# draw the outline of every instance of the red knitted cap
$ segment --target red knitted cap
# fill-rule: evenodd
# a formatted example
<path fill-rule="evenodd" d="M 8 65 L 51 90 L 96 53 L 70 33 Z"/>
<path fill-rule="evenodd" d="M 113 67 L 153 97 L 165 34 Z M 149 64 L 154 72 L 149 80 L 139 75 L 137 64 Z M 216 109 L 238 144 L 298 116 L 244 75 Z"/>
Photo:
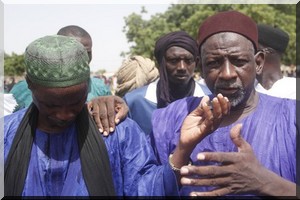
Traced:
<path fill-rule="evenodd" d="M 220 12 L 214 15 L 209 17 L 203 22 L 199 28 L 198 35 L 198 39 L 199 49 L 201 46 L 207 38 L 217 33 L 224 32 L 232 32 L 240 34 L 249 39 L 253 44 L 256 52 L 258 45 L 258 33 L 256 23 L 249 17 L 239 12 L 235 11 L 227 11 L 223 12 Z"/>

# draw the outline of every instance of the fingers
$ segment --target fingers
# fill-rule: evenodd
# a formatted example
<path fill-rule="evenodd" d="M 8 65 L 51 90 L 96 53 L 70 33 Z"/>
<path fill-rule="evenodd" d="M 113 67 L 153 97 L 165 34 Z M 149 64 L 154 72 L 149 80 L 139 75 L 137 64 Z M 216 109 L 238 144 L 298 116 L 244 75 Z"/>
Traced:
<path fill-rule="evenodd" d="M 121 98 L 117 96 L 102 96 L 91 100 L 91 101 L 87 103 L 88 108 L 90 113 L 93 117 L 95 122 L 98 127 L 100 132 L 103 133 L 104 136 L 108 136 L 110 132 L 113 132 L 115 128 L 115 124 L 119 123 L 119 121 L 125 118 L 129 110 L 124 100 Z"/>
<path fill-rule="evenodd" d="M 231 192 L 229 188 L 226 188 L 230 185 L 232 181 L 232 177 L 228 175 L 230 170 L 228 166 L 194 166 L 185 166 L 183 167 L 182 167 L 180 172 L 182 177 L 180 181 L 183 186 L 205 186 L 216 187 L 220 189 L 215 190 L 207 192 L 194 192 L 190 195 L 199 196 L 208 196 L 210 195 L 215 196 L 228 194 Z M 197 174 L 196 175 L 198 176 L 191 176 L 193 175 Z M 221 187 L 225 187 L 224 188 L 220 188 Z"/>
<path fill-rule="evenodd" d="M 191 191 L 190 196 L 223 196 L 231 193 L 230 189 L 226 187 L 217 189 L 207 192 L 192 192 Z"/>
<path fill-rule="evenodd" d="M 115 118 L 115 123 L 117 124 L 124 119 L 125 119 L 129 110 L 127 106 L 128 105 L 124 105 L 124 107 L 120 107 L 117 112 Z"/>
<path fill-rule="evenodd" d="M 228 114 L 230 110 L 230 104 L 228 98 L 223 96 L 222 94 L 218 94 L 216 98 L 215 96 L 211 102 L 213 107 L 213 114 L 214 118 L 219 119 L 221 119 L 223 116 Z"/>
<path fill-rule="evenodd" d="M 109 101 L 102 102 L 102 103 L 99 107 L 99 116 L 103 129 L 103 134 L 104 136 L 108 136 L 109 133 L 114 131 L 115 127 L 115 110 L 114 103 L 115 102 L 107 100 Z"/>
<path fill-rule="evenodd" d="M 92 115 L 93 105 L 93 103 L 92 102 L 88 102 L 87 105 L 87 109 L 90 115 Z"/>
<path fill-rule="evenodd" d="M 221 186 L 225 186 L 229 184 L 231 179 L 230 177 L 226 177 L 208 178 L 192 178 L 182 177 L 180 181 L 182 185 L 189 186 Z"/>
<path fill-rule="evenodd" d="M 234 126 L 233 126 L 230 131 L 230 135 L 231 139 L 236 146 L 239 147 L 242 145 L 242 138 L 240 134 L 242 126 L 242 124 L 238 124 Z"/>
<path fill-rule="evenodd" d="M 212 131 L 213 127 L 212 125 L 213 123 L 214 118 L 213 115 L 211 108 L 210 100 L 208 96 L 204 96 L 201 101 L 199 105 L 191 114 L 191 116 L 198 117 L 200 117 L 197 123 L 197 125 L 200 125 L 199 128 L 201 135 L 203 135 L 203 136 L 208 134 Z"/>
<path fill-rule="evenodd" d="M 106 130 L 110 132 L 113 132 L 115 128 L 115 105 L 113 100 L 107 101 L 107 105 L 106 103 L 107 109 L 107 120 L 105 120 L 106 124 L 102 123 L 103 125 L 104 130 Z"/>
<path fill-rule="evenodd" d="M 96 124 L 99 129 L 100 132 L 103 133 L 103 127 L 101 123 L 101 121 L 99 117 L 99 107 L 97 103 L 93 103 L 93 101 L 91 102 L 89 102 L 88 105 L 89 112 L 93 118 Z"/>
<path fill-rule="evenodd" d="M 245 141 L 241 135 L 242 124 L 236 124 L 236 125 L 232 127 L 230 131 L 230 135 L 231 139 L 238 149 L 239 153 L 241 151 L 246 151 L 251 148 L 250 144 Z"/>
<path fill-rule="evenodd" d="M 126 101 L 120 103 L 116 103 L 116 110 L 115 123 L 117 124 L 124 119 L 125 119 L 129 111 L 129 109 L 126 103 L 124 102 Z"/>
<path fill-rule="evenodd" d="M 202 100 L 201 101 L 195 110 L 194 110 L 190 113 L 193 114 L 197 116 L 198 116 L 202 115 L 203 111 L 204 108 L 208 108 L 205 110 L 209 110 L 211 108 L 208 106 L 209 102 L 209 97 L 207 96 L 203 96 Z"/>
<path fill-rule="evenodd" d="M 187 179 L 191 179 L 192 178 L 187 178 L 192 175 L 197 175 L 198 178 L 201 177 L 200 180 L 206 180 L 202 182 L 199 180 L 198 179 L 196 183 L 194 179 L 193 181 L 193 184 L 199 183 L 197 184 L 207 183 L 207 181 L 213 178 L 220 177 L 224 177 L 230 174 L 231 172 L 230 166 L 225 166 L 227 165 L 221 166 L 216 165 L 202 166 L 197 166 L 192 165 L 188 166 L 185 166 L 181 168 L 180 173 L 184 179 L 183 180 L 187 181 Z M 188 183 L 186 182 L 183 184 L 192 184 L 192 183 Z"/>
<path fill-rule="evenodd" d="M 201 161 L 209 161 L 216 162 L 224 164 L 228 164 L 236 162 L 238 158 L 236 154 L 238 152 L 202 152 L 204 153 L 200 153 L 197 155 L 197 159 Z"/>
<path fill-rule="evenodd" d="M 223 97 L 223 96 L 220 92 L 217 96 L 217 97 L 219 104 L 219 105 L 221 109 L 222 114 L 225 115 L 229 114 L 230 110 L 230 103 L 227 97 Z"/>
<path fill-rule="evenodd" d="M 206 126 L 210 126 L 212 124 L 212 120 L 214 119 L 212 111 L 212 106 L 210 102 L 210 100 L 208 96 L 204 96 L 200 103 L 200 108 L 198 105 L 198 113 L 199 115 L 203 115 L 204 117 L 204 122 L 203 122 Z"/>

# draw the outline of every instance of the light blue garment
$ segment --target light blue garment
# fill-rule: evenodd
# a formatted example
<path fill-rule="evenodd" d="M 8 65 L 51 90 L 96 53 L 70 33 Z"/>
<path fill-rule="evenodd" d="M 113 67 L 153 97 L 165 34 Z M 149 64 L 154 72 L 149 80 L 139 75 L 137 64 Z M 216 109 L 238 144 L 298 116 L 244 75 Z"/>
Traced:
<path fill-rule="evenodd" d="M 127 118 L 117 126 L 115 131 L 110 136 L 106 137 L 102 136 L 105 142 L 109 156 L 112 173 L 116 194 L 120 196 L 174 196 L 178 195 L 178 188 L 176 182 L 176 178 L 169 164 L 159 166 L 156 158 L 150 145 L 147 141 L 145 135 L 133 120 Z M 37 129 L 32 148 L 30 162 L 23 192 L 23 196 L 88 196 L 88 192 L 82 174 L 77 139 L 77 132 L 74 123 L 70 127 L 63 132 L 51 135 Z M 4 134 L 4 152 L 6 160 L 17 129 L 26 111 L 26 108 L 5 117 Z"/>
<path fill-rule="evenodd" d="M 236 123 L 243 123 L 241 135 L 252 147 L 256 157 L 263 166 L 289 181 L 296 182 L 296 134 L 300 134 L 296 128 L 296 100 L 278 98 L 259 93 L 259 101 L 256 109 L 250 115 L 231 125 L 219 128 L 214 132 L 206 137 L 196 146 L 191 155 L 191 159 L 195 165 L 205 165 L 198 161 L 196 157 L 199 152 L 233 152 L 238 150 L 230 139 L 230 130 Z M 156 151 L 159 156 L 161 163 L 167 163 L 169 154 L 173 152 L 179 140 L 181 126 L 185 117 L 199 105 L 201 98 L 189 97 L 174 102 L 167 107 L 154 111 L 152 120 L 153 128 L 153 133 L 151 136 L 156 147 Z M 186 186 L 181 188 L 181 195 L 187 195 L 192 191 L 206 191 L 212 189 L 207 187 L 188 187 Z"/>
<path fill-rule="evenodd" d="M 157 110 L 157 104 L 150 100 L 145 98 L 146 90 L 147 92 L 148 85 L 143 87 L 136 89 L 131 92 L 127 93 L 124 97 L 124 99 L 127 104 L 129 108 L 129 111 L 128 116 L 132 119 L 137 122 L 137 123 L 146 134 L 148 134 L 152 131 L 151 120 L 152 113 L 156 108 Z"/>
<path fill-rule="evenodd" d="M 128 116 L 132 119 L 137 122 L 137 123 L 146 134 L 147 135 L 149 135 L 152 129 L 151 120 L 152 115 L 153 111 L 157 109 L 157 100 L 156 91 L 158 79 L 150 84 L 140 88 L 138 88 L 128 93 L 124 96 L 124 99 L 127 104 L 129 108 L 129 111 Z M 202 96 L 211 94 L 210 90 L 204 85 L 197 82 L 195 82 L 195 88 L 194 95 L 192 96 L 202 97 Z"/>
<path fill-rule="evenodd" d="M 102 79 L 94 77 L 93 77 L 89 80 L 91 80 L 90 85 L 89 91 L 87 99 L 87 101 L 89 101 L 96 97 L 101 96 L 105 96 L 110 95 L 112 94 L 109 88 L 104 82 Z"/>
<path fill-rule="evenodd" d="M 32 102 L 32 94 L 30 89 L 28 89 L 28 85 L 25 79 L 15 84 L 12 88 L 9 93 L 13 94 L 13 95 L 16 100 L 18 105 L 17 106 L 14 111 L 15 112 L 21 109 L 29 107 Z M 89 91 L 87 99 L 87 101 L 89 101 L 94 98 L 98 96 L 102 96 L 111 95 L 111 91 L 110 90 L 105 84 L 103 80 L 98 78 L 92 77 L 90 80 Z"/>

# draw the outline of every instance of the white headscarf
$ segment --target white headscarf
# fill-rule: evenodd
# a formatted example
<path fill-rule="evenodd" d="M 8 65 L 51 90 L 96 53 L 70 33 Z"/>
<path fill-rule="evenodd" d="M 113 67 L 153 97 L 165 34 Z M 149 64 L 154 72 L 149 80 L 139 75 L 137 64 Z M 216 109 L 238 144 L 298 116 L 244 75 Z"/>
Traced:
<path fill-rule="evenodd" d="M 157 68 L 155 67 L 155 63 L 151 59 L 142 57 L 143 56 L 134 56 L 124 61 L 122 65 L 119 69 L 116 74 L 117 80 L 117 84 L 116 95 L 123 97 L 127 92 L 128 92 L 134 89 L 141 87 L 150 83 L 157 79 L 159 77 L 159 73 Z"/>

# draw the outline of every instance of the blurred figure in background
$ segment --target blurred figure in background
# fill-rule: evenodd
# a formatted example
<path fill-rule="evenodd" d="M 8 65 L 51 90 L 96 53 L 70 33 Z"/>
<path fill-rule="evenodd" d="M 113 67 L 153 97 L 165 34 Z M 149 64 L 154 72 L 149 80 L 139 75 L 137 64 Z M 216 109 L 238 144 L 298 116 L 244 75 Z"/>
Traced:
<path fill-rule="evenodd" d="M 121 66 L 116 73 L 117 81 L 117 86 L 115 94 L 121 97 L 123 97 L 126 93 L 131 91 L 137 88 L 147 85 L 152 82 L 156 80 L 159 76 L 159 74 L 158 70 L 155 65 L 154 61 L 148 58 L 145 58 L 141 56 L 133 56 L 123 62 Z"/>
<path fill-rule="evenodd" d="M 66 36 L 73 37 L 79 41 L 85 48 L 87 51 L 89 58 L 89 63 L 91 62 L 92 58 L 92 39 L 90 35 L 87 31 L 80 27 L 75 25 L 70 25 L 62 28 L 58 31 L 57 35 L 61 35 Z M 14 112 L 23 108 L 29 107 L 32 101 L 32 95 L 25 80 L 23 80 L 16 83 L 12 89 L 11 89 L 10 93 L 13 94 L 13 95 L 17 102 L 17 106 L 14 110 Z M 102 96 L 111 95 L 111 91 L 109 89 L 101 79 L 95 78 L 91 78 L 89 86 L 89 91 L 87 99 L 87 101 L 89 101 L 93 98 L 100 96 Z"/>
<path fill-rule="evenodd" d="M 68 36 L 76 38 L 85 48 L 87 51 L 89 58 L 89 63 L 91 62 L 92 58 L 92 39 L 90 35 L 87 31 L 80 27 L 75 25 L 70 25 L 60 29 L 57 34 L 58 35 Z M 108 86 L 100 79 L 92 77 L 91 80 L 87 101 L 89 101 L 93 98 L 100 96 L 112 95 L 111 94 L 111 92 Z"/>
<path fill-rule="evenodd" d="M 15 99 L 12 94 L 6 93 L 2 94 L 4 95 L 3 98 L 3 104 L 4 116 L 11 114 L 13 112 L 17 105 L 17 103 Z"/>
<path fill-rule="evenodd" d="M 265 62 L 262 69 L 261 73 L 258 73 L 256 77 L 257 80 L 255 89 L 260 92 L 263 93 L 278 97 L 296 99 L 296 78 L 292 77 L 285 77 L 283 74 L 281 69 L 282 65 L 281 61 L 283 54 L 284 54 L 289 42 L 289 36 L 286 32 L 279 28 L 264 24 L 257 24 L 258 32 L 258 36 L 259 48 L 265 55 Z"/>

